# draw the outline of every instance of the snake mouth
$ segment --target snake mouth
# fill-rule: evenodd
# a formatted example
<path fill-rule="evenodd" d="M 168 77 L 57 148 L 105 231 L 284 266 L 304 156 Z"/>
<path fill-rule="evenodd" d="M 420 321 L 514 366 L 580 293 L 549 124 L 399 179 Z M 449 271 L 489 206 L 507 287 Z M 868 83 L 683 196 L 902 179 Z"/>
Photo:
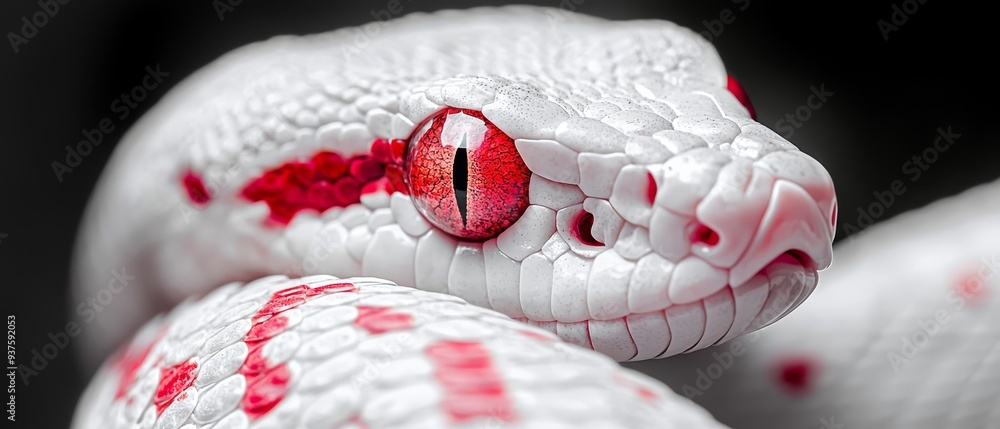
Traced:
<path fill-rule="evenodd" d="M 673 302 L 654 312 L 663 314 L 669 330 L 669 340 L 662 352 L 654 357 L 659 358 L 690 352 L 729 341 L 737 337 L 765 327 L 779 320 L 799 306 L 814 290 L 818 282 L 818 263 L 806 253 L 798 250 L 789 250 L 770 261 L 748 280 L 738 284 L 727 284 L 719 290 L 693 302 L 679 303 Z M 626 316 L 624 321 L 645 317 L 648 313 Z M 650 334 L 635 332 L 632 337 L 634 341 Z M 636 354 L 630 360 L 639 360 Z"/>
<path fill-rule="evenodd" d="M 668 357 L 723 343 L 772 324 L 792 311 L 810 295 L 818 283 L 817 264 L 806 252 L 789 250 L 774 258 L 749 279 L 737 285 L 726 284 L 722 288 L 699 299 L 682 303 L 662 301 L 652 309 L 633 312 L 621 317 L 606 319 L 593 318 L 578 322 L 545 322 L 525 321 L 552 331 L 568 342 L 599 351 L 619 361 L 633 361 Z"/>
<path fill-rule="evenodd" d="M 754 319 L 740 334 L 747 333 L 763 328 L 779 320 L 799 306 L 814 290 L 818 282 L 818 263 L 803 251 L 791 250 L 782 254 L 770 262 L 751 279 L 733 288 L 735 297 L 737 290 L 747 288 L 762 287 L 765 277 L 767 286 L 767 298 Z"/>

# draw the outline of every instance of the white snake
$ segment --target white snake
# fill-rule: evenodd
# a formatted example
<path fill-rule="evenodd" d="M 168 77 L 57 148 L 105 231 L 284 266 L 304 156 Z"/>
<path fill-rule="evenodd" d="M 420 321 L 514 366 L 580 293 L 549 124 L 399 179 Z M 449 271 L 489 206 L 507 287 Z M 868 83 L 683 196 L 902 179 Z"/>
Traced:
<path fill-rule="evenodd" d="M 76 262 L 79 299 L 101 293 L 114 272 L 136 276 L 95 319 L 89 358 L 95 363 L 155 313 L 226 282 L 247 281 L 267 274 L 315 275 L 298 280 L 270 277 L 242 286 L 229 284 L 150 322 L 102 369 L 78 406 L 74 427 L 480 427 L 719 427 L 706 413 L 647 378 L 614 365 L 609 359 L 556 340 L 591 348 L 620 361 L 659 358 L 702 349 L 770 324 L 803 302 L 817 283 L 816 270 L 829 266 L 837 208 L 832 183 L 823 166 L 753 119 L 713 48 L 692 32 L 663 21 L 611 22 L 558 10 L 516 7 L 421 14 L 315 36 L 278 38 L 233 51 L 177 86 L 126 135 L 102 179 L 85 220 Z"/>

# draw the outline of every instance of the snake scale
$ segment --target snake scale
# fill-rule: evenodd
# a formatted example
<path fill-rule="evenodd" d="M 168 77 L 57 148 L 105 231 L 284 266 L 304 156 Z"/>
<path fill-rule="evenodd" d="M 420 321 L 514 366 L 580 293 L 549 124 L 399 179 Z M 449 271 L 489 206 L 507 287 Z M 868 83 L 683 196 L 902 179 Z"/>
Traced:
<path fill-rule="evenodd" d="M 419 14 L 318 35 L 275 38 L 233 51 L 184 80 L 125 135 L 91 200 L 76 253 L 76 292 L 81 298 L 99 293 L 114 273 L 134 276 L 100 319 L 87 356 L 93 365 L 117 348 L 81 399 L 74 422 L 76 428 L 453 427 L 723 427 L 708 412 L 649 377 L 613 363 L 689 355 L 646 364 L 646 372 L 671 371 L 676 376 L 706 346 L 744 342 L 803 303 L 817 285 L 817 271 L 830 266 L 837 206 L 831 178 L 822 165 L 755 120 L 749 100 L 710 44 L 691 31 L 662 20 L 614 22 L 556 9 L 509 7 Z M 686 393 L 683 385 L 672 386 L 735 427 L 782 419 L 756 412 L 780 413 L 774 392 L 737 400 L 721 396 L 745 394 L 750 385 Z"/>

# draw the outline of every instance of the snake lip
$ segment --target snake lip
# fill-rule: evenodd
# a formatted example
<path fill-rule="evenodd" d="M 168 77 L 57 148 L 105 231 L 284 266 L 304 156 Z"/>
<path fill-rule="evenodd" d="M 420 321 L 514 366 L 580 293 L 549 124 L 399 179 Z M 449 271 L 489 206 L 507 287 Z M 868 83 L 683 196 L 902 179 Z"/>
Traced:
<path fill-rule="evenodd" d="M 718 289 L 700 281 L 696 287 L 702 289 L 699 297 L 680 302 L 669 299 L 664 294 L 658 304 L 633 309 L 626 314 L 615 317 L 593 317 L 580 321 L 556 321 L 555 332 L 566 341 L 600 351 L 620 361 L 669 357 L 723 343 L 771 324 L 785 316 L 803 302 L 814 290 L 818 280 L 816 262 L 806 253 L 792 250 L 781 253 L 741 284 L 721 284 Z M 621 342 L 622 335 L 626 335 L 632 341 Z M 666 282 L 665 290 L 671 286 Z"/>
<path fill-rule="evenodd" d="M 772 263 L 786 256 L 792 258 L 805 268 L 810 269 L 814 271 L 818 269 L 818 263 L 804 251 L 792 249 L 785 252 L 773 261 Z"/>
<path fill-rule="evenodd" d="M 750 332 L 765 327 L 779 320 L 799 306 L 813 292 L 818 282 L 818 263 L 806 253 L 798 250 L 790 250 L 783 253 L 770 262 L 751 279 L 735 287 L 735 289 L 753 285 L 767 279 L 767 298 L 754 319 L 743 332 Z"/>

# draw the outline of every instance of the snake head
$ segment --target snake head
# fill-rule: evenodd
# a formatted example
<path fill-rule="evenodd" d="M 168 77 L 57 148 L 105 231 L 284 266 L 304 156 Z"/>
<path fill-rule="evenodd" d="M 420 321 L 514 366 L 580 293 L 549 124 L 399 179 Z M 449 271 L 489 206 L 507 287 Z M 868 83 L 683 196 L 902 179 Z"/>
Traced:
<path fill-rule="evenodd" d="M 111 270 L 124 265 L 136 272 L 133 304 L 120 318 L 101 318 L 106 337 L 153 311 L 219 284 L 275 273 L 381 277 L 425 290 L 452 294 L 554 332 L 563 339 L 624 360 L 663 357 L 712 345 L 769 324 L 800 303 L 817 284 L 816 270 L 829 266 L 836 204 L 831 178 L 820 164 L 752 118 L 713 47 L 695 33 L 665 21 L 613 22 L 550 9 L 506 8 L 417 14 L 385 24 L 360 50 L 351 29 L 300 38 L 281 38 L 243 48 L 218 60 L 177 87 L 127 134 L 92 204 L 77 255 L 82 297 L 95 294 Z"/>
<path fill-rule="evenodd" d="M 621 360 L 662 357 L 715 344 L 774 322 L 803 301 L 817 284 L 817 271 L 830 265 L 836 201 L 830 177 L 819 163 L 752 118 L 749 106 L 736 82 L 720 73 L 698 75 L 705 79 L 679 86 L 626 86 L 617 97 L 598 84 L 521 81 L 499 77 L 460 77 L 443 80 L 405 95 L 400 114 L 426 125 L 429 117 L 454 130 L 451 137 L 411 135 L 409 145 L 461 146 L 470 141 L 489 141 L 482 130 L 472 131 L 463 118 L 481 111 L 479 123 L 499 129 L 513 144 L 518 159 L 472 167 L 466 160 L 458 162 L 469 177 L 501 173 L 511 182 L 524 182 L 523 205 L 515 222 L 475 247 L 484 254 L 475 294 L 462 296 L 520 319 L 548 327 L 567 340 L 605 352 Z M 482 197 L 472 205 L 470 195 L 455 200 L 473 214 L 499 206 L 515 210 L 521 199 Z M 453 162 L 446 161 L 439 180 L 446 191 L 467 194 L 465 188 L 454 190 Z M 419 189 L 409 195 L 415 200 L 442 200 Z M 411 150 L 411 163 L 421 163 L 426 151 Z M 431 209 L 423 213 L 433 224 L 438 220 Z M 456 152 L 472 160 L 476 151 Z M 453 284 L 468 280 L 447 279 Z"/>

